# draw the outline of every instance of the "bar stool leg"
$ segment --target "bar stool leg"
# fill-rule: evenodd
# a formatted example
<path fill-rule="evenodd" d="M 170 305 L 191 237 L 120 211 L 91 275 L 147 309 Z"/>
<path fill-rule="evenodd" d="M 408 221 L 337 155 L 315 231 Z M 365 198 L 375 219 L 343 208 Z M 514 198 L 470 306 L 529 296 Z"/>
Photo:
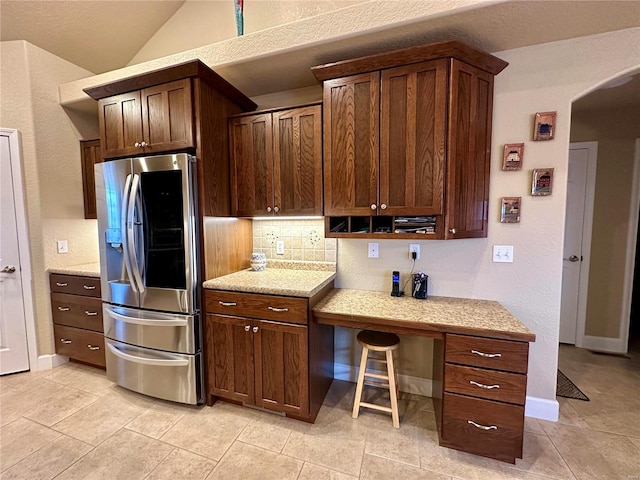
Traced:
<path fill-rule="evenodd" d="M 387 367 L 388 374 L 389 380 L 389 390 L 391 403 L 392 417 L 393 428 L 399 428 L 399 420 L 398 407 L 397 396 L 396 379 L 393 361 L 393 352 L 390 350 L 386 351 Z"/>
<path fill-rule="evenodd" d="M 369 349 L 363 346 L 361 358 L 359 374 L 358 375 L 357 386 L 355 394 L 353 410 L 352 414 L 352 418 L 358 418 L 360 406 L 361 399 L 364 383 L 364 378 L 367 362 Z"/>

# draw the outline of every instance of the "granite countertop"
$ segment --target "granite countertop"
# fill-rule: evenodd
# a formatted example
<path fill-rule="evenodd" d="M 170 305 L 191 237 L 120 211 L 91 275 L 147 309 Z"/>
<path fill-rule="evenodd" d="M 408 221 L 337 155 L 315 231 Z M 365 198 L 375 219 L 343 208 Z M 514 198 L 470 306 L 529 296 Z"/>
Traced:
<path fill-rule="evenodd" d="M 268 266 L 264 271 L 245 270 L 205 281 L 202 286 L 206 289 L 212 289 L 232 291 L 302 297 L 311 297 L 335 279 L 336 271 L 284 268 L 272 268 Z"/>
<path fill-rule="evenodd" d="M 85 264 L 72 265 L 63 267 L 53 267 L 48 269 L 49 273 L 63 274 L 72 275 L 94 277 L 100 277 L 100 263 L 87 263 Z"/>
<path fill-rule="evenodd" d="M 448 297 L 430 297 L 424 301 L 409 297 L 392 297 L 389 293 L 348 289 L 335 289 L 330 292 L 313 308 L 314 316 L 327 320 L 320 323 L 331 323 L 331 318 L 339 318 L 343 320 L 370 320 L 391 326 L 405 324 L 410 328 L 444 332 L 473 334 L 525 341 L 535 341 L 535 334 L 496 301 Z"/>

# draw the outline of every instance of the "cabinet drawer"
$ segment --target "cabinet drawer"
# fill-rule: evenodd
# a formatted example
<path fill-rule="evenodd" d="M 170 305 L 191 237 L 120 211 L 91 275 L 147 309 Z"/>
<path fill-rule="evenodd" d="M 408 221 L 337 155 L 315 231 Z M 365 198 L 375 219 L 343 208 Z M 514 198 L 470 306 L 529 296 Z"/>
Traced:
<path fill-rule="evenodd" d="M 524 407 L 486 400 L 445 393 L 443 399 L 442 443 L 447 446 L 468 452 L 514 463 L 515 458 L 522 458 L 522 451 L 524 420 Z"/>
<path fill-rule="evenodd" d="M 59 325 L 54 325 L 55 345 L 56 353 L 67 356 L 73 359 L 92 364 L 98 366 L 105 367 L 104 338 L 102 334 L 72 327 L 68 327 Z"/>
<path fill-rule="evenodd" d="M 521 405 L 525 404 L 526 384 L 526 375 L 456 365 L 445 364 L 444 391 Z"/>
<path fill-rule="evenodd" d="M 52 314 L 54 324 L 64 325 L 101 332 L 103 332 L 102 301 L 98 298 L 56 293 L 52 293 L 51 298 Z"/>
<path fill-rule="evenodd" d="M 63 293 L 94 297 L 101 298 L 100 279 L 95 277 L 78 276 L 58 274 L 50 274 L 50 288 L 51 292 Z"/>
<path fill-rule="evenodd" d="M 446 334 L 445 361 L 449 363 L 454 363 L 506 371 L 520 373 L 526 373 L 528 364 L 528 342 L 521 342 L 452 334 Z"/>
<path fill-rule="evenodd" d="M 307 324 L 308 302 L 307 298 L 299 298 L 236 292 L 205 290 L 206 311 L 210 313 L 257 318 L 300 324 Z"/>

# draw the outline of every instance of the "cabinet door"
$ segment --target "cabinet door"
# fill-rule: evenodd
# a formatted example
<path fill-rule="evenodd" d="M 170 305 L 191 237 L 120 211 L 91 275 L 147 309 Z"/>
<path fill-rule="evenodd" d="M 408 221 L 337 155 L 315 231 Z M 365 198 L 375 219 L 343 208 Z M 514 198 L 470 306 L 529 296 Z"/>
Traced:
<path fill-rule="evenodd" d="M 278 214 L 283 215 L 322 215 L 322 110 L 320 105 L 283 111 L 273 113 L 274 173 L 274 204 Z"/>
<path fill-rule="evenodd" d="M 447 67 L 446 60 L 438 60 L 384 70 L 381 74 L 380 183 L 380 213 L 387 215 L 434 215 L 443 213 L 445 144 Z"/>
<path fill-rule="evenodd" d="M 254 404 L 254 381 L 253 332 L 245 327 L 251 327 L 251 320 L 239 317 L 235 317 L 212 314 L 206 314 L 206 340 L 208 359 L 207 378 L 209 394 L 251 404 Z"/>
<path fill-rule="evenodd" d="M 190 78 L 154 86 L 143 90 L 141 95 L 142 111 L 143 141 L 147 143 L 144 148 L 145 154 L 162 152 L 186 148 L 194 146 L 192 111 L 191 87 Z"/>
<path fill-rule="evenodd" d="M 142 149 L 134 144 L 142 142 L 142 130 L 140 92 L 136 91 L 102 99 L 99 102 L 99 124 L 102 154 L 103 158 L 110 158 L 131 155 L 137 155 L 142 153 Z"/>
<path fill-rule="evenodd" d="M 325 215 L 369 215 L 377 213 L 378 200 L 380 83 L 380 72 L 374 72 L 358 75 L 325 81 L 323 89 L 324 121 L 324 187 Z"/>
<path fill-rule="evenodd" d="M 452 59 L 451 74 L 451 94 L 449 107 L 450 127 L 448 139 L 447 197 L 447 212 L 445 230 L 445 239 L 487 237 L 490 154 L 493 83 L 493 75 Z"/>
<path fill-rule="evenodd" d="M 307 326 L 255 320 L 254 325 L 258 327 L 254 337 L 255 347 L 255 360 L 256 406 L 298 415 L 307 415 L 309 408 Z"/>
<path fill-rule="evenodd" d="M 84 211 L 86 219 L 97 219 L 96 204 L 95 181 L 94 164 L 102 162 L 100 146 L 100 139 L 96 140 L 80 141 L 82 176 L 83 183 Z"/>
<path fill-rule="evenodd" d="M 271 114 L 259 114 L 250 116 L 231 119 L 230 124 L 232 179 L 232 215 L 249 217 L 269 215 L 273 210 L 274 205 L 273 178 L 272 121 Z"/>

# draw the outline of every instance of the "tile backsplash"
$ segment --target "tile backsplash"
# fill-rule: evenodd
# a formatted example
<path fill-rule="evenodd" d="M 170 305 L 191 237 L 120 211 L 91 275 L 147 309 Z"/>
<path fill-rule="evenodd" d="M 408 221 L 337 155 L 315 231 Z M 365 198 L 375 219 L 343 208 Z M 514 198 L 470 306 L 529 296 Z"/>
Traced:
<path fill-rule="evenodd" d="M 253 251 L 266 253 L 267 259 L 336 262 L 337 239 L 324 239 L 324 219 L 298 219 L 294 220 L 253 220 Z M 284 254 L 276 254 L 276 241 L 284 241 Z"/>

